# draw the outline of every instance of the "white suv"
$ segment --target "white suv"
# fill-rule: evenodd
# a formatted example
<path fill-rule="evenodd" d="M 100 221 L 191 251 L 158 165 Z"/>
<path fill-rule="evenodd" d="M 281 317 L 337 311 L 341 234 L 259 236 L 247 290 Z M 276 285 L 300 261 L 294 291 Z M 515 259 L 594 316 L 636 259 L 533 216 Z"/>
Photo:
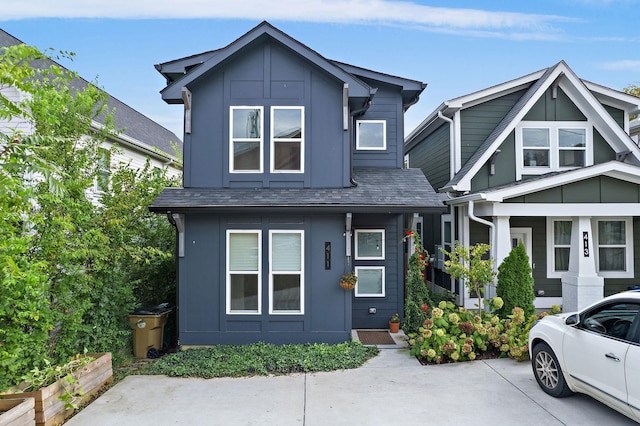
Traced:
<path fill-rule="evenodd" d="M 587 394 L 640 423 L 640 290 L 631 290 L 607 297 L 576 313 L 566 313 L 544 317 L 533 326 L 529 334 L 529 347 L 533 372 L 538 383 L 545 392 L 555 397 L 564 397 L 576 392 Z"/>

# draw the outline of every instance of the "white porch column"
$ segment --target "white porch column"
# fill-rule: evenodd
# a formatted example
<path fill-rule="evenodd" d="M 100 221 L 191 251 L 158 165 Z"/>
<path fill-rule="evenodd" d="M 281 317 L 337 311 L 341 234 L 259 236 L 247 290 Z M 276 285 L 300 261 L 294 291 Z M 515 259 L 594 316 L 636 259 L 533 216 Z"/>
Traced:
<path fill-rule="evenodd" d="M 510 216 L 494 216 L 493 221 L 496 226 L 496 231 L 495 239 L 494 256 L 496 263 L 495 265 L 496 269 L 509 254 L 512 248 L 511 242 L 510 223 Z"/>
<path fill-rule="evenodd" d="M 494 241 L 490 243 L 493 245 L 492 251 L 495 262 L 494 268 L 497 272 L 497 269 L 502 262 L 509 254 L 511 250 L 510 218 L 511 216 L 493 216 L 493 222 L 495 225 L 495 230 Z M 495 286 L 489 287 L 489 292 L 486 293 L 488 297 L 495 297 Z"/>
<path fill-rule="evenodd" d="M 595 249 L 591 225 L 591 217 L 580 216 L 573 218 L 572 223 L 569 271 L 562 275 L 562 295 L 563 311 L 566 312 L 578 310 L 604 297 L 604 279 L 596 274 L 595 255 Z"/>

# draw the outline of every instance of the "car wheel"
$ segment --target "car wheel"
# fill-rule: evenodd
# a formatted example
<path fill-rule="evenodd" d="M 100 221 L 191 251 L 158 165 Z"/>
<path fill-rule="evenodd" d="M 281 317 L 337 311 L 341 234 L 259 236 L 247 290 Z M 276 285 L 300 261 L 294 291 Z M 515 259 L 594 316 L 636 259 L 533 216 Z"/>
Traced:
<path fill-rule="evenodd" d="M 548 344 L 543 342 L 535 345 L 532 352 L 532 367 L 535 378 L 542 390 L 548 394 L 555 397 L 565 397 L 573 394 L 566 382 L 556 356 Z"/>

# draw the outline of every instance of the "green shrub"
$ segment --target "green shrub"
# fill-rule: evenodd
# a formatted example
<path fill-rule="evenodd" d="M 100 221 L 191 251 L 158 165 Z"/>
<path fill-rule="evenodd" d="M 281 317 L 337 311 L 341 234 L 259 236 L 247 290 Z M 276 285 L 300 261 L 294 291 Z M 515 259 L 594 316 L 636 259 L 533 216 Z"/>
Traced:
<path fill-rule="evenodd" d="M 533 302 L 535 298 L 533 287 L 534 282 L 528 256 L 522 243 L 520 242 L 517 247 L 513 248 L 510 253 L 501 264 L 498 269 L 498 282 L 496 290 L 496 294 L 503 299 L 504 303 L 503 307 L 496 311 L 501 318 L 505 318 L 511 313 L 514 308 L 519 307 L 523 309 L 525 317 L 529 317 L 535 313 L 535 308 Z"/>
<path fill-rule="evenodd" d="M 547 315 L 547 313 L 526 317 L 522 308 L 514 308 L 511 314 L 505 319 L 501 319 L 497 314 L 484 311 L 479 312 L 470 311 L 463 307 L 457 307 L 452 302 L 441 301 L 438 306 L 432 309 L 430 315 L 416 333 L 409 334 L 410 353 L 423 361 L 437 363 L 468 361 L 486 355 L 512 358 L 519 361 L 528 358 L 528 334 L 535 320 Z M 502 307 L 502 298 L 496 297 L 490 301 L 489 305 L 494 308 Z M 557 313 L 556 309 L 551 313 Z"/>
<path fill-rule="evenodd" d="M 302 344 L 280 345 L 261 343 L 246 345 L 218 345 L 208 348 L 191 349 L 165 356 L 145 366 L 136 373 L 140 374 L 161 374 L 170 376 L 211 378 L 216 377 L 230 377 L 327 371 L 356 368 L 378 353 L 377 347 L 367 347 L 356 341 L 337 344 Z"/>
<path fill-rule="evenodd" d="M 415 333 L 427 317 L 426 312 L 429 306 L 433 304 L 430 297 L 430 293 L 426 285 L 425 278 L 425 273 L 429 256 L 427 252 L 423 250 L 420 240 L 419 235 L 407 230 L 404 240 L 414 237 L 414 249 L 409 261 L 409 269 L 406 279 L 407 295 L 405 300 L 404 317 L 402 328 L 405 334 Z"/>

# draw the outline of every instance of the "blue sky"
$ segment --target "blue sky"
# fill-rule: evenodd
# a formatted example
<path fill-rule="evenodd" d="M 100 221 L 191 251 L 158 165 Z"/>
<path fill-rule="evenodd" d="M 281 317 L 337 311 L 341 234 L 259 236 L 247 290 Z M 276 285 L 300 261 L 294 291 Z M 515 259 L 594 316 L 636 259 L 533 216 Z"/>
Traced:
<path fill-rule="evenodd" d="M 640 0 L 547 0 L 525 1 L 502 0 L 426 1 L 357 0 L 55 0 L 3 0 L 0 27 L 27 44 L 76 53 L 74 62 L 60 61 L 89 81 L 97 78 L 99 85 L 112 95 L 182 136 L 182 107 L 164 104 L 159 95 L 165 80 L 154 68 L 155 64 L 225 46 L 264 20 L 328 58 L 386 73 L 422 81 L 428 84 L 419 101 L 405 115 L 407 134 L 443 101 L 495 85 L 547 67 L 563 59 L 581 78 L 619 90 L 631 84 L 640 84 L 640 33 L 638 23 Z"/>

